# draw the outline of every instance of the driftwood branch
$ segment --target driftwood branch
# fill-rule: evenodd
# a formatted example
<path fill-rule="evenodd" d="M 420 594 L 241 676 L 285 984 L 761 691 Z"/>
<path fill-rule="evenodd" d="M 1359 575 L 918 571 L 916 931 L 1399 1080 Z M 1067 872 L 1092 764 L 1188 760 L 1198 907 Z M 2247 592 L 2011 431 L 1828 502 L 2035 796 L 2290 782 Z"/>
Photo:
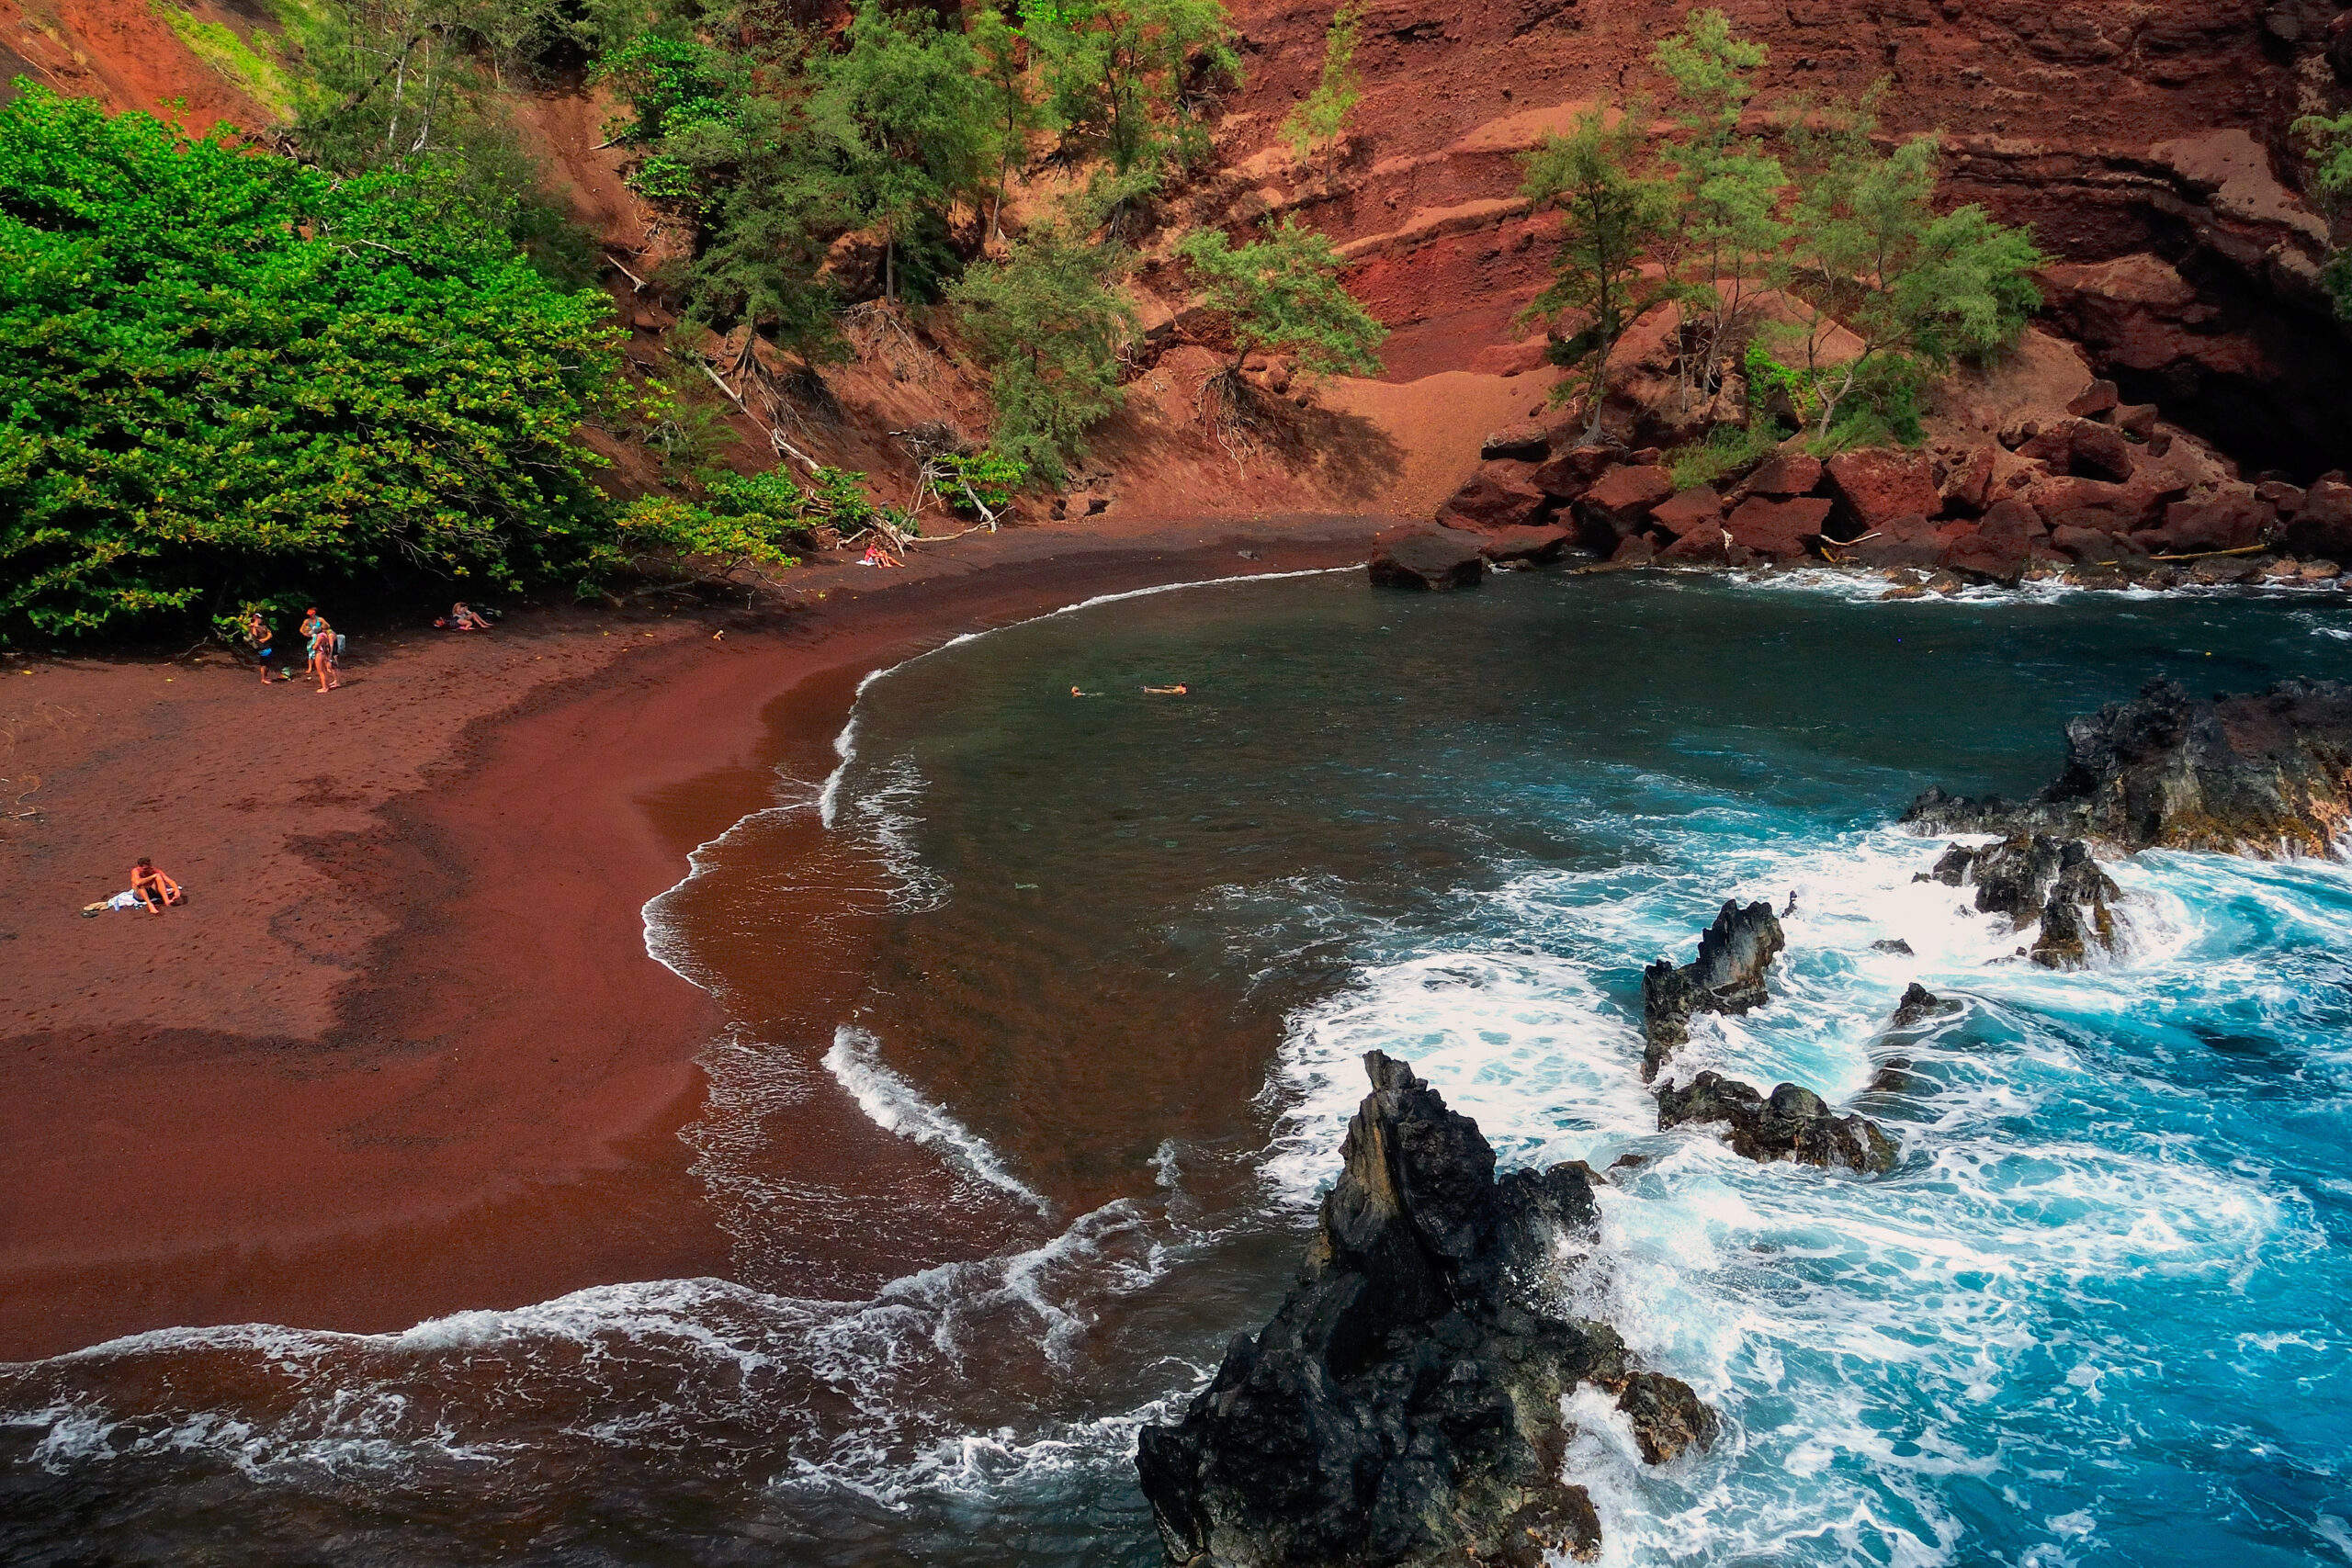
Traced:
<path fill-rule="evenodd" d="M 2165 562 L 2188 561 L 2249 555 L 2267 552 L 2273 547 L 2268 545 L 2256 545 L 2228 549 L 2189 553 L 2155 555 L 2149 557 L 2152 560 Z"/>

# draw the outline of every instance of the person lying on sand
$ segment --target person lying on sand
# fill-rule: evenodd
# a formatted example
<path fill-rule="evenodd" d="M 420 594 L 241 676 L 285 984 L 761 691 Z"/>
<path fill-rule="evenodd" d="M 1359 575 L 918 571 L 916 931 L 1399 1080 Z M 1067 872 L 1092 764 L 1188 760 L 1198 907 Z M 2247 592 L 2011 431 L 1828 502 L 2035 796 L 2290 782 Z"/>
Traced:
<path fill-rule="evenodd" d="M 488 620 L 471 610 L 465 602 L 456 602 L 448 616 L 436 619 L 433 624 L 437 627 L 462 632 L 487 631 L 492 629 Z"/>
<path fill-rule="evenodd" d="M 1146 686 L 1141 689 L 1147 694 L 1188 694 L 1188 687 L 1183 683 L 1166 686 Z"/>
<path fill-rule="evenodd" d="M 155 866 L 149 857 L 141 856 L 132 870 L 130 895 L 154 914 L 161 915 L 166 905 L 179 903 L 184 897 L 181 887 L 174 879 Z"/>

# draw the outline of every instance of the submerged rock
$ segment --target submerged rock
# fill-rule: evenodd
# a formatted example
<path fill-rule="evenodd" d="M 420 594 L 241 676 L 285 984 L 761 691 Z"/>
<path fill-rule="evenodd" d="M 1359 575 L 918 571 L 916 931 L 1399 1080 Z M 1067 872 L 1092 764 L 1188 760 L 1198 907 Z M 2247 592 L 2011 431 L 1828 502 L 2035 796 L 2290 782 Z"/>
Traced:
<path fill-rule="evenodd" d="M 2288 680 L 2261 694 L 2193 698 L 2178 682 L 2159 677 L 2130 702 L 2112 704 L 2067 724 L 2068 761 L 2062 775 L 2025 803 L 1956 797 L 1932 788 L 1915 801 L 1902 820 L 1922 833 L 2043 833 L 2096 840 L 2132 851 L 2153 846 L 2229 852 L 2270 858 L 2340 853 L 2352 831 L 2352 684 Z"/>
<path fill-rule="evenodd" d="M 1687 1122 L 1727 1122 L 1730 1127 L 1729 1142 L 1736 1154 L 1761 1162 L 1789 1159 L 1823 1168 L 1844 1168 L 1869 1174 L 1888 1174 L 1900 1157 L 1897 1146 L 1874 1122 L 1854 1113 L 1839 1118 L 1815 1093 L 1790 1082 L 1778 1085 L 1768 1099 L 1748 1085 L 1703 1070 L 1687 1087 L 1664 1089 L 1657 1095 L 1661 1130 Z"/>
<path fill-rule="evenodd" d="M 1688 1020 L 1694 1011 L 1742 1015 L 1769 999 L 1764 976 L 1774 956 L 1785 949 L 1785 937 L 1769 901 L 1758 901 L 1744 908 L 1728 900 L 1701 940 L 1696 962 L 1678 967 L 1667 959 L 1657 960 L 1644 971 L 1645 1080 L 1652 1078 L 1669 1055 L 1689 1038 Z"/>
<path fill-rule="evenodd" d="M 1136 1459 L 1143 1486 L 1170 1559 L 1262 1568 L 1481 1561 L 1538 1565 L 1550 1551 L 1587 1561 L 1598 1553 L 1601 1531 L 1586 1489 L 1560 1478 L 1568 1439 L 1561 1399 L 1580 1382 L 1612 1390 L 1653 1463 L 1714 1441 L 1717 1420 L 1684 1383 L 1632 1368 L 1621 1338 L 1607 1325 L 1557 1317 L 1544 1303 L 1540 1282 L 1558 1234 L 1589 1234 L 1597 1221 L 1589 1172 L 1578 1163 L 1494 1179 L 1495 1156 L 1472 1120 L 1455 1113 L 1404 1064 L 1374 1051 L 1364 1058 L 1373 1087 L 1348 1129 L 1341 1176 L 1326 1198 L 1302 1277 L 1263 1331 L 1234 1340 L 1216 1377 L 1176 1425 L 1145 1428 Z"/>
<path fill-rule="evenodd" d="M 1939 998 L 1917 982 L 1912 982 L 1890 1019 L 1890 1027 L 1898 1030 L 1914 1029 L 1934 1018 L 1954 1014 L 1961 1010 L 1961 1004 Z"/>

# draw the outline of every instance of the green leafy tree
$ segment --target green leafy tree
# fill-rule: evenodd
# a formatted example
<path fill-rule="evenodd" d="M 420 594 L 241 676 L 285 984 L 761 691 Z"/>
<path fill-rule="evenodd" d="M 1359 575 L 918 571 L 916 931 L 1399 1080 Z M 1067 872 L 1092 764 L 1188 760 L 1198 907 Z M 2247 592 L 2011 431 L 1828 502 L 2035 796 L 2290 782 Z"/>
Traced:
<path fill-rule="evenodd" d="M 1037 225 L 1014 244 L 1006 261 L 972 266 L 950 292 L 958 330 L 990 374 L 995 417 L 992 440 L 997 451 L 1056 484 L 1066 478 L 1068 460 L 1082 455 L 1085 434 L 1121 406 L 1119 349 L 1135 327 L 1133 313 L 1115 288 L 1124 263 L 1116 252 L 1073 240 L 1048 225 Z"/>
<path fill-rule="evenodd" d="M 1327 238 L 1287 216 L 1278 224 L 1265 224 L 1261 240 L 1236 248 L 1221 230 L 1197 231 L 1184 237 L 1180 248 L 1203 289 L 1208 307 L 1227 321 L 1234 355 L 1224 374 L 1230 382 L 1252 352 L 1283 352 L 1295 355 L 1302 368 L 1313 373 L 1377 373 L 1381 367 L 1377 351 L 1387 331 L 1339 282 L 1340 258 Z"/>
<path fill-rule="evenodd" d="M 879 225 L 885 241 L 884 296 L 894 300 L 899 294 L 902 263 L 911 259 L 926 285 L 952 266 L 941 243 L 949 205 L 978 188 L 988 153 L 987 123 L 973 50 L 963 33 L 939 28 L 928 11 L 887 14 L 876 0 L 862 0 L 848 29 L 845 50 L 819 59 L 808 118 L 836 156 L 861 222 Z"/>
<path fill-rule="evenodd" d="M 610 85 L 628 106 L 628 119 L 608 130 L 616 141 L 649 146 L 703 123 L 731 124 L 740 116 L 748 85 L 748 61 L 698 40 L 642 34 L 603 58 L 590 73 L 592 81 Z"/>
<path fill-rule="evenodd" d="M 462 199 L 484 220 L 503 229 L 548 276 L 573 288 L 594 282 L 597 265 L 590 238 L 543 193 L 540 169 L 523 152 L 492 84 L 560 41 L 567 23 L 550 0 L 355 0 L 295 15 L 303 67 L 292 82 L 293 141 L 310 159 L 338 174 L 435 171 L 438 199 Z"/>
<path fill-rule="evenodd" d="M 689 319 L 722 333 L 745 323 L 813 367 L 842 356 L 837 315 L 841 301 L 824 271 L 830 240 L 856 223 L 860 211 L 844 156 L 832 157 L 833 143 L 789 106 L 767 96 L 747 97 L 733 120 L 723 126 L 707 121 L 668 142 L 695 173 L 699 234 L 695 253 L 684 268 Z"/>
<path fill-rule="evenodd" d="M 0 625 L 57 637 L 120 632 L 267 595 L 290 578 L 380 582 L 426 574 L 500 583 L 577 572 L 607 536 L 606 506 L 587 478 L 600 461 L 578 436 L 582 421 L 627 402 L 610 303 L 602 294 L 556 289 L 433 171 L 381 171 L 344 179 L 215 137 L 192 141 L 141 113 L 116 116 L 25 83 L 0 120 Z"/>
<path fill-rule="evenodd" d="M 1358 0 L 1342 0 L 1327 29 L 1325 56 L 1317 85 L 1285 116 L 1281 131 L 1302 164 L 1320 149 L 1327 186 L 1332 177 L 1336 150 L 1348 119 L 1362 97 L 1362 79 L 1353 63 L 1362 16 Z"/>
<path fill-rule="evenodd" d="M 1026 167 L 1031 136 L 1044 125 L 1042 107 L 1030 93 L 1026 39 L 992 4 L 976 8 L 967 22 L 967 34 L 978 64 L 981 101 L 987 115 L 986 155 L 995 164 L 996 175 L 990 221 L 990 239 L 1001 237 L 1002 210 L 1011 175 Z"/>
<path fill-rule="evenodd" d="M 1933 203 L 1939 170 L 1939 139 L 1925 133 L 1887 151 L 1876 146 L 1869 105 L 1832 115 L 1827 130 L 1798 138 L 1808 165 L 1801 169 L 1793 216 L 1796 249 L 1792 285 L 1819 312 L 1860 339 L 1860 351 L 1837 366 L 1823 361 L 1828 332 L 1818 328 L 1803 335 L 1802 353 L 1818 403 L 1816 435 L 1827 437 L 1848 396 L 1887 374 L 1881 362 L 1898 359 L 1924 373 L 1945 370 L 1957 359 L 1982 360 L 2014 344 L 2042 301 L 2032 275 L 2046 261 L 2028 230 L 2002 226 L 1973 204 L 1939 216 Z"/>
<path fill-rule="evenodd" d="M 1145 168 L 1192 168 L 1210 151 L 1208 118 L 1218 85 L 1241 79 L 1234 30 L 1222 0 L 1023 0 L 1023 28 L 1041 71 L 1047 122 L 1060 134 L 1068 154 L 1101 156 L 1122 180 Z"/>
<path fill-rule="evenodd" d="M 1769 58 L 1762 45 L 1736 37 L 1722 11 L 1692 12 L 1682 30 L 1660 41 L 1655 62 L 1676 89 L 1669 114 L 1681 131 L 1662 154 L 1674 196 L 1671 212 L 1655 244 L 1683 314 L 1684 340 L 1679 367 L 1684 397 L 1713 395 L 1725 360 L 1754 328 L 1757 295 L 1784 282 L 1792 228 L 1784 214 L 1791 182 L 1781 164 L 1757 138 L 1741 133 L 1742 114 L 1755 93 L 1752 74 Z"/>
<path fill-rule="evenodd" d="M 2296 121 L 2293 130 L 2311 142 L 2315 157 L 2313 179 L 2323 203 L 2338 213 L 2352 204 L 2352 111 L 2337 117 L 2307 116 Z M 2324 276 L 2340 316 L 2352 320 L 2352 251 L 2338 246 L 2331 252 Z"/>
<path fill-rule="evenodd" d="M 1672 188 L 1667 181 L 1639 172 L 1646 149 L 1635 115 L 1613 116 L 1599 106 L 1577 116 L 1566 136 L 1552 136 L 1525 158 L 1522 189 L 1536 210 L 1556 209 L 1562 229 L 1554 261 L 1554 280 L 1528 307 L 1523 319 L 1555 321 L 1564 316 L 1579 324 L 1573 334 L 1555 344 L 1555 359 L 1582 373 L 1561 386 L 1559 397 L 1580 386 L 1588 406 L 1588 439 L 1600 434 L 1606 393 L 1608 356 L 1628 326 L 1658 298 L 1660 288 L 1643 276 L 1642 265 L 1672 217 Z"/>
<path fill-rule="evenodd" d="M 762 566 L 790 568 L 800 563 L 789 551 L 810 538 L 809 495 L 780 468 L 752 476 L 727 475 L 711 480 L 701 502 L 673 497 L 643 497 L 622 510 L 616 520 L 619 548 L 634 558 L 654 550 L 712 561 L 716 579 L 729 581 L 741 572 Z"/>

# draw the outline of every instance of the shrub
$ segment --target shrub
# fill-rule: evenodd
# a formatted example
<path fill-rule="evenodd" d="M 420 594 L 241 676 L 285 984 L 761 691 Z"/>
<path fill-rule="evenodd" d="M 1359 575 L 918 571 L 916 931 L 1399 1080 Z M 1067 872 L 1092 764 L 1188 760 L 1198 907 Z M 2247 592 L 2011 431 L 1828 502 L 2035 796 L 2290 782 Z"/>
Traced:
<path fill-rule="evenodd" d="M 582 571 L 607 534 L 607 504 L 586 477 L 601 461 L 577 437 L 583 418 L 627 403 L 610 303 L 601 293 L 559 290 L 433 173 L 373 172 L 344 181 L 216 136 L 192 140 L 142 113 L 118 116 L 28 85 L 0 120 L 0 627 L 76 637 L 191 617 L 297 579 L 479 578 L 502 585 Z"/>

